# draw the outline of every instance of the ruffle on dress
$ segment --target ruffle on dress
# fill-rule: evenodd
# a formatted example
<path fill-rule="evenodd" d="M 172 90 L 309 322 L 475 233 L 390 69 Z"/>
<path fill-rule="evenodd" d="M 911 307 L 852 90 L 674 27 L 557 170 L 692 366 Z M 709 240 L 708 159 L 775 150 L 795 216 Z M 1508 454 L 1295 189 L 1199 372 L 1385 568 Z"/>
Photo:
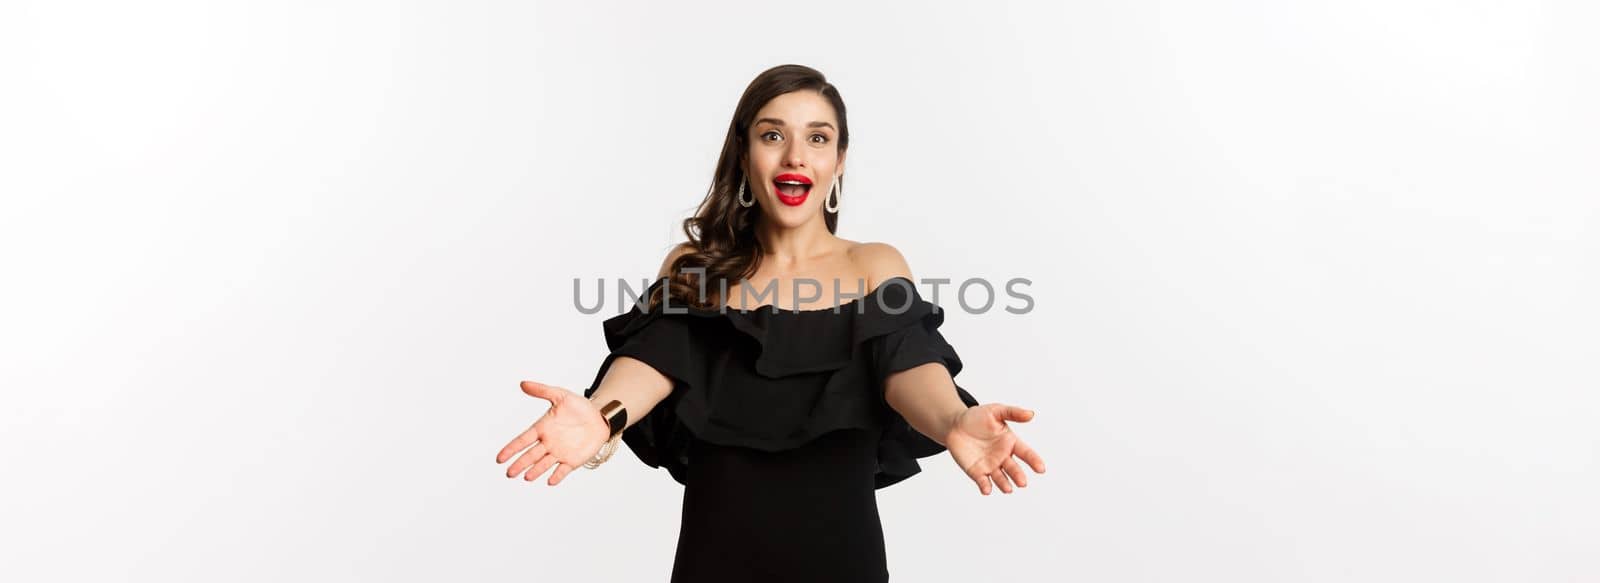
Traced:
<path fill-rule="evenodd" d="M 916 430 L 884 400 L 884 382 L 890 374 L 932 362 L 942 362 L 954 378 L 963 367 L 959 356 L 938 330 L 944 319 L 943 309 L 921 297 L 911 279 L 895 276 L 860 297 L 831 309 L 785 310 L 769 306 L 749 310 L 698 308 L 667 303 L 645 312 L 640 305 L 602 322 L 609 353 L 584 396 L 592 396 L 615 358 L 629 356 L 649 365 L 673 381 L 672 394 L 623 432 L 622 439 L 641 461 L 652 467 L 665 467 L 676 481 L 686 484 L 693 439 L 772 452 L 799 447 L 823 434 L 840 429 L 881 427 L 875 488 L 887 487 L 921 471 L 917 459 L 942 452 L 945 448 Z M 979 402 L 957 383 L 956 394 L 969 408 Z M 643 297 L 648 297 L 668 281 L 664 276 L 652 283 Z"/>

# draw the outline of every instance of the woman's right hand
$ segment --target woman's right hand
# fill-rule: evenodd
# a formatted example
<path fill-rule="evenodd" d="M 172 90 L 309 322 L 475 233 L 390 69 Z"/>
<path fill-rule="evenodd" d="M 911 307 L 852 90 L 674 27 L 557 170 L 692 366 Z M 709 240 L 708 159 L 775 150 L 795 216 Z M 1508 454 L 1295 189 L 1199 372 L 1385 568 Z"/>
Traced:
<path fill-rule="evenodd" d="M 599 412 L 588 399 L 567 389 L 530 381 L 523 381 L 520 386 L 526 394 L 550 401 L 551 407 L 544 416 L 506 445 L 497 455 L 496 464 L 503 463 L 522 452 L 507 470 L 507 478 L 513 478 L 527 470 L 524 479 L 530 482 L 552 467 L 556 468 L 547 483 L 550 487 L 558 484 L 568 473 L 594 456 L 610 437 L 610 428 Z"/>

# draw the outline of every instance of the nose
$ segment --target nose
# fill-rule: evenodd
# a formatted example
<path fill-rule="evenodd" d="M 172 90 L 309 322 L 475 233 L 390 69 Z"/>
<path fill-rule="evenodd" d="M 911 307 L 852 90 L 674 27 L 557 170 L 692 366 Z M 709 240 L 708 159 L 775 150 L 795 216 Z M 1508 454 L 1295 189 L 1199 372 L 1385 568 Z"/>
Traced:
<path fill-rule="evenodd" d="M 803 144 L 791 141 L 784 154 L 784 163 L 786 167 L 797 168 L 804 166 L 803 159 Z"/>

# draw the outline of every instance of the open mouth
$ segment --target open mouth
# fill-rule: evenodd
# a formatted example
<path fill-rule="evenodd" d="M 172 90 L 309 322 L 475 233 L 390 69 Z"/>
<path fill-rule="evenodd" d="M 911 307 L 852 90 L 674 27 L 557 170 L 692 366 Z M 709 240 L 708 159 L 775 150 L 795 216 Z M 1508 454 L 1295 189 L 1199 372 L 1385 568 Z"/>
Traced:
<path fill-rule="evenodd" d="M 773 181 L 775 192 L 780 202 L 790 206 L 798 206 L 805 201 L 812 186 L 811 180 L 801 175 L 795 174 L 783 174 L 776 177 Z"/>

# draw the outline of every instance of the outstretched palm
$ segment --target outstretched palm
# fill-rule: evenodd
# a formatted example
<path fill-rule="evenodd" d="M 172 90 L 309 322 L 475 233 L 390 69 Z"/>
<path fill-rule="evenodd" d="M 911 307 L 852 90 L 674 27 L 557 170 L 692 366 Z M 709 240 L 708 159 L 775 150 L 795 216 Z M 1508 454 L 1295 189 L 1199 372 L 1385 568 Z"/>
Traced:
<path fill-rule="evenodd" d="M 1027 422 L 1033 418 L 1033 411 L 1009 405 L 991 403 L 968 408 L 958 417 L 946 438 L 946 447 L 959 467 L 976 482 L 983 495 L 990 495 L 993 485 L 998 485 L 1005 494 L 1013 492 L 1013 481 L 1017 487 L 1026 487 L 1027 481 L 1021 467 L 1013 457 L 1023 460 L 1037 473 L 1044 473 L 1045 467 L 1042 458 L 1007 426 L 1006 421 Z"/>
<path fill-rule="evenodd" d="M 586 461 L 598 451 L 608 438 L 610 429 L 598 411 L 589 400 L 567 389 L 530 381 L 523 381 L 520 386 L 528 395 L 550 401 L 551 407 L 547 413 L 509 443 L 497 455 L 497 463 L 503 463 L 520 451 L 527 450 L 508 468 L 507 477 L 514 477 L 526 470 L 525 480 L 532 481 L 553 466 L 557 466 L 547 483 L 553 487 L 576 467 Z"/>

